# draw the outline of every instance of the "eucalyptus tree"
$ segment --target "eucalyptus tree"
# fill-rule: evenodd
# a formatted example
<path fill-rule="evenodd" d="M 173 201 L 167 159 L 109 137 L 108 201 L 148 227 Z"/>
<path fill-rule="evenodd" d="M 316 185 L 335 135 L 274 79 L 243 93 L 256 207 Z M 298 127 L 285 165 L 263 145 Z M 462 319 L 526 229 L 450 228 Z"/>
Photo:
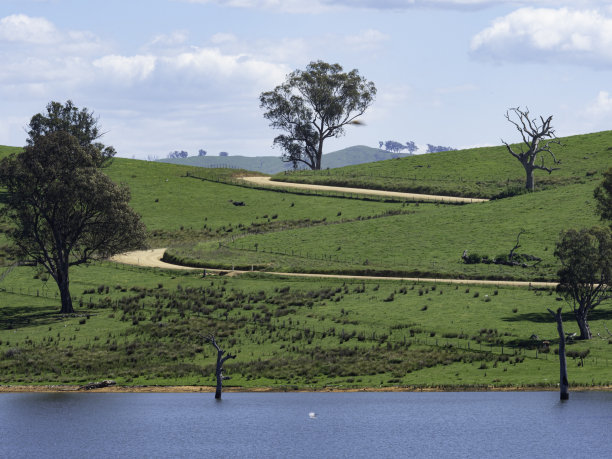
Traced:
<path fill-rule="evenodd" d="M 612 222 L 612 166 L 604 174 L 604 179 L 600 185 L 594 190 L 594 196 L 597 201 L 597 208 L 602 220 L 607 220 Z"/>
<path fill-rule="evenodd" d="M 607 227 L 595 227 L 587 229 L 576 230 L 572 229 L 562 232 L 554 253 L 561 263 L 561 267 L 558 272 L 559 277 L 558 292 L 564 295 L 571 307 L 580 330 L 580 339 L 590 339 L 592 335 L 588 322 L 588 315 L 597 306 L 603 302 L 612 298 L 612 230 Z"/>
<path fill-rule="evenodd" d="M 58 285 L 61 301 L 61 313 L 74 313 L 69 286 L 69 268 L 132 249 L 145 247 L 146 230 L 138 215 L 129 205 L 130 193 L 127 186 L 114 184 L 101 170 L 115 154 L 115 150 L 96 141 L 101 135 L 97 125 L 97 120 L 87 109 L 79 110 L 69 101 L 64 105 L 52 101 L 47 107 L 47 113 L 34 115 L 30 123 L 29 137 L 23 151 L 3 159 L 0 163 L 0 183 L 6 190 L 2 215 L 11 225 L 8 235 L 19 258 L 32 263 L 47 271 Z"/>
<path fill-rule="evenodd" d="M 375 84 L 360 76 L 356 68 L 346 74 L 340 64 L 331 64 L 321 61 L 313 61 L 303 70 L 295 70 L 287 76 L 285 82 L 271 91 L 260 94 L 260 107 L 266 110 L 264 117 L 269 120 L 271 127 L 285 132 L 274 139 L 274 144 L 283 150 L 282 159 L 287 162 L 292 162 L 295 168 L 301 162 L 314 170 L 320 170 L 325 139 L 341 137 L 345 132 L 345 126 L 352 124 L 361 124 L 357 118 L 364 114 L 374 100 L 376 93 Z"/>

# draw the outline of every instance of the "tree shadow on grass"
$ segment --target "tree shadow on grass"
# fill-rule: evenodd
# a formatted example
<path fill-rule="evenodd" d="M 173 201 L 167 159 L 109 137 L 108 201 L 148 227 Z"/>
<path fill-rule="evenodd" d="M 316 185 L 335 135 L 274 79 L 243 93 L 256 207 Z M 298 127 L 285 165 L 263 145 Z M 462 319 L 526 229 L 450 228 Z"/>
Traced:
<path fill-rule="evenodd" d="M 502 320 L 506 322 L 521 322 L 544 323 L 549 323 L 556 324 L 555 320 L 548 311 L 544 310 L 545 311 L 518 314 L 514 314 L 510 316 L 503 317 Z M 612 310 L 608 309 L 598 309 L 596 308 L 589 313 L 588 318 L 589 323 L 598 320 L 612 320 Z M 575 322 L 575 317 L 572 311 L 568 310 L 562 313 L 562 318 L 564 323 L 569 322 Z M 558 309 L 550 307 L 554 310 Z"/>
<path fill-rule="evenodd" d="M 58 312 L 58 306 L 54 304 L 52 305 L 30 306 L 4 306 L 0 307 L 0 330 L 7 330 L 44 325 L 57 322 L 62 319 Z"/>

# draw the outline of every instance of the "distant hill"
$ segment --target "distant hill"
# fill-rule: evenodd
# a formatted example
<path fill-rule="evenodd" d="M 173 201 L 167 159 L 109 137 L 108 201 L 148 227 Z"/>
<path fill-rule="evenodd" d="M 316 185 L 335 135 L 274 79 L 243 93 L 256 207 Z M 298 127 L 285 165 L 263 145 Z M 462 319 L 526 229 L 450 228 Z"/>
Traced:
<path fill-rule="evenodd" d="M 161 162 L 209 168 L 226 168 L 243 169 L 270 174 L 274 174 L 292 169 L 292 164 L 282 161 L 278 156 L 259 156 L 255 157 L 237 156 L 222 157 L 218 156 L 194 156 L 185 158 L 169 158 L 157 160 Z M 323 168 L 335 168 L 361 164 L 389 159 L 405 157 L 411 155 L 392 153 L 380 149 L 363 146 L 354 146 L 323 155 L 322 162 Z"/>

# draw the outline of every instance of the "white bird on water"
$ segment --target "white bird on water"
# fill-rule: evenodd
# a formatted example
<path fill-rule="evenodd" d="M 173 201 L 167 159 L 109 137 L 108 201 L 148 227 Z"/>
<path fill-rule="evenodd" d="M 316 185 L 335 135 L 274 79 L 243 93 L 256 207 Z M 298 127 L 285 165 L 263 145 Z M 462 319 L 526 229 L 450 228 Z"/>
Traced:
<path fill-rule="evenodd" d="M 311 419 L 315 419 L 317 416 L 315 412 L 310 412 L 309 414 L 309 418 Z"/>

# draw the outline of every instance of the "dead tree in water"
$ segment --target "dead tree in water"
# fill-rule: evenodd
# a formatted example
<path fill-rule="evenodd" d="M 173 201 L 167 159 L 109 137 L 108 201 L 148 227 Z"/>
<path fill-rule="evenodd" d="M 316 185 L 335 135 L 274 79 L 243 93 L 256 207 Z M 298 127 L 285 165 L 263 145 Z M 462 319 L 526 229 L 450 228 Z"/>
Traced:
<path fill-rule="evenodd" d="M 236 355 L 231 354 L 220 348 L 213 334 L 209 334 L 203 338 L 214 346 L 217 351 L 216 373 L 216 386 L 215 399 L 221 400 L 222 390 L 222 382 L 225 380 L 231 379 L 231 377 L 223 375 L 223 365 L 226 360 L 236 358 Z"/>
<path fill-rule="evenodd" d="M 567 371 L 565 349 L 565 336 L 562 323 L 561 308 L 558 308 L 556 313 L 549 309 L 547 310 L 555 317 L 557 324 L 557 328 L 559 336 L 559 349 L 560 371 L 560 400 L 569 400 L 569 385 L 567 375 Z"/>

